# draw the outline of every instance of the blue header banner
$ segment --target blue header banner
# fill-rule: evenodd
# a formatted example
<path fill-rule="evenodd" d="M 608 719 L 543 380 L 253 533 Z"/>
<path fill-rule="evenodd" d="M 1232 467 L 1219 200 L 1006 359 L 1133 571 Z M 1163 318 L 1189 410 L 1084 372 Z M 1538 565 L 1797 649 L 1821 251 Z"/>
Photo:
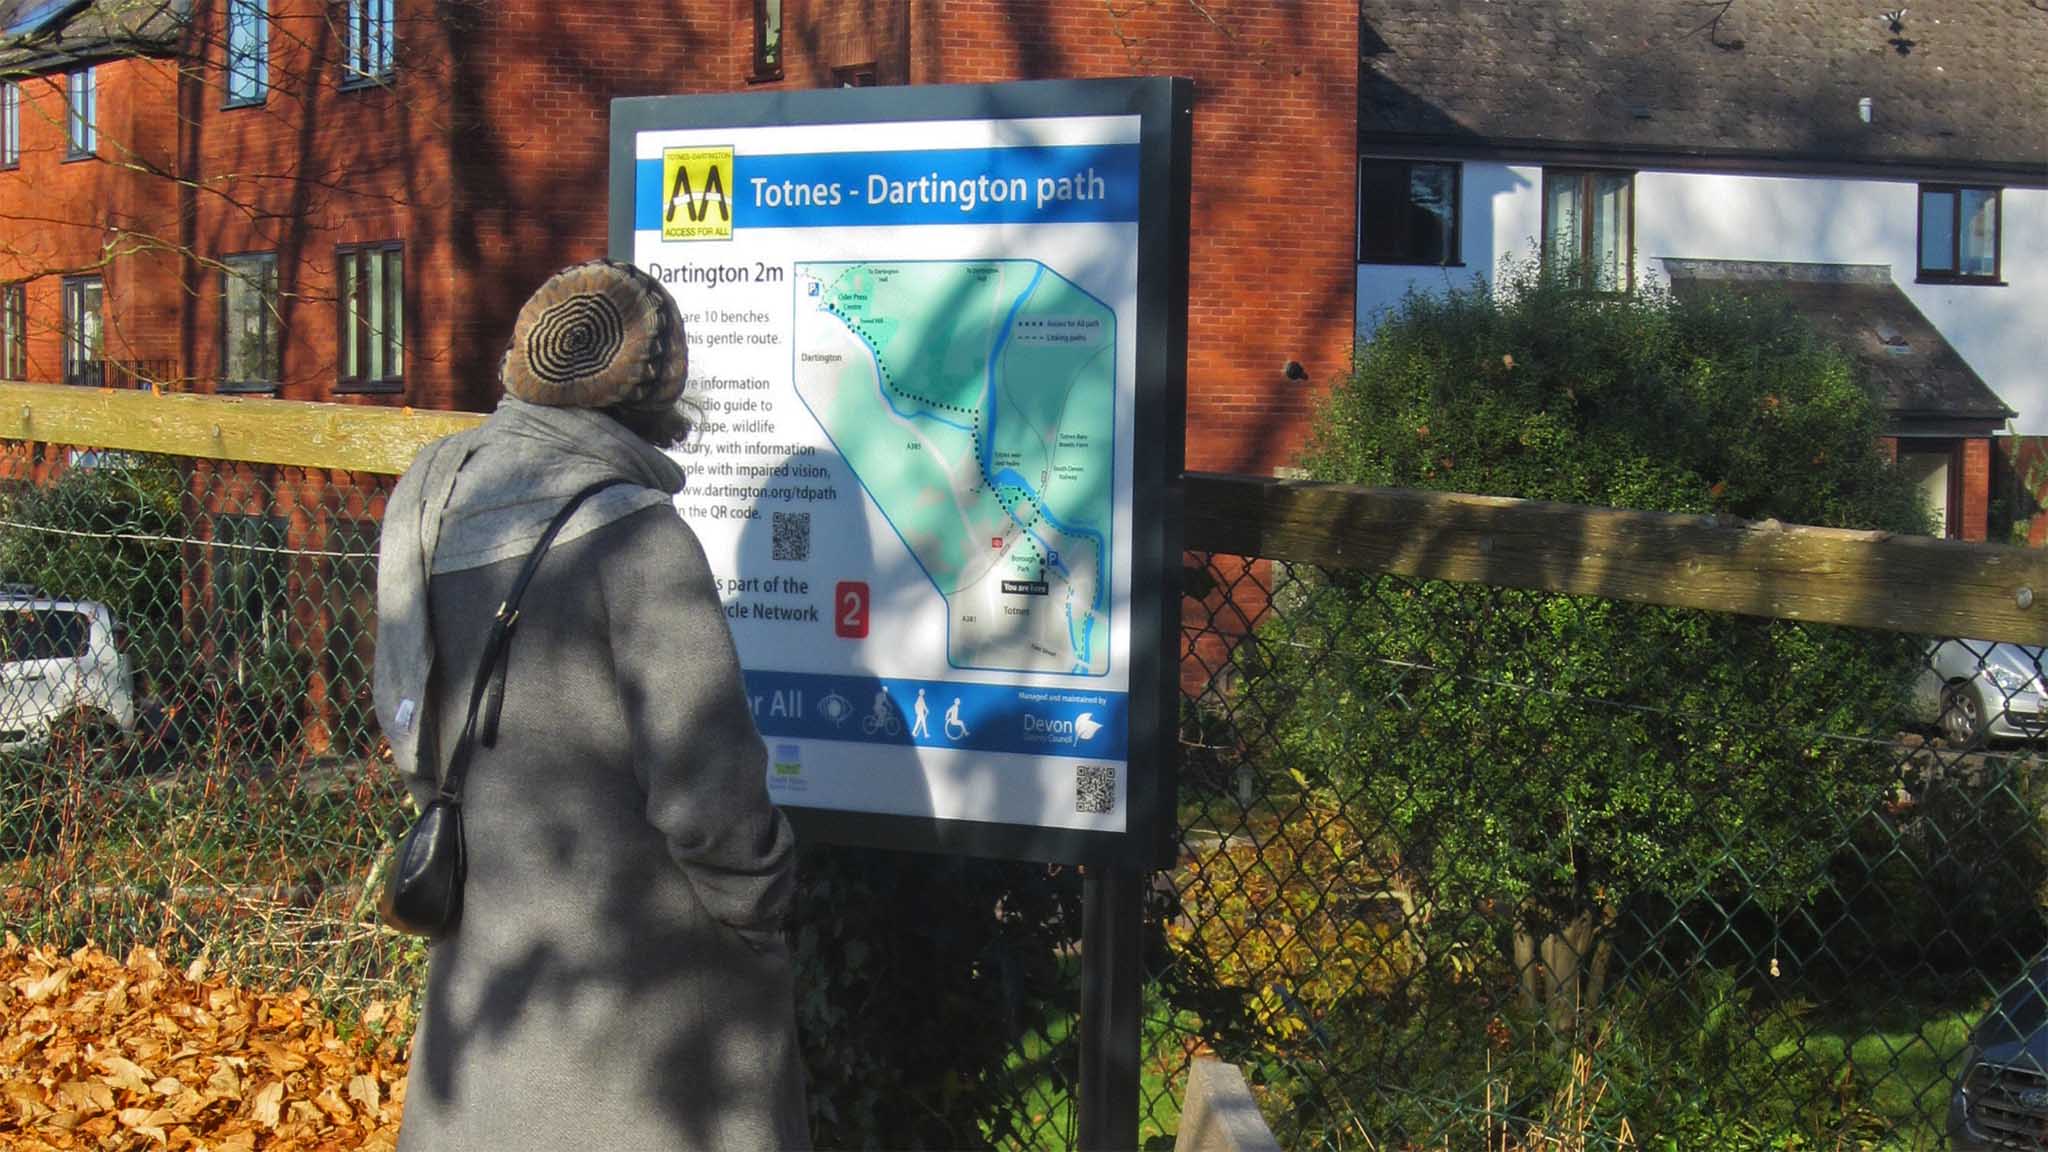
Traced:
<path fill-rule="evenodd" d="M 635 164 L 635 228 L 680 240 L 729 235 L 731 229 L 965 224 L 1134 222 L 1138 219 L 1139 147 L 1135 144 L 914 151 L 752 155 L 702 146 L 670 149 L 664 160 L 642 159 Z M 714 173 L 732 186 L 711 192 L 704 186 Z M 729 210 L 727 228 L 707 230 L 703 226 Z M 678 230 L 678 220 L 698 223 L 693 234 Z M 724 150 L 723 165 L 709 155 Z"/>
<path fill-rule="evenodd" d="M 889 678 L 748 670 L 743 673 L 756 726 L 764 737 L 844 741 L 1034 755 L 1062 755 L 1097 761 L 1127 760 L 1129 731 L 1126 694 L 1071 688 L 1026 687 Z"/>

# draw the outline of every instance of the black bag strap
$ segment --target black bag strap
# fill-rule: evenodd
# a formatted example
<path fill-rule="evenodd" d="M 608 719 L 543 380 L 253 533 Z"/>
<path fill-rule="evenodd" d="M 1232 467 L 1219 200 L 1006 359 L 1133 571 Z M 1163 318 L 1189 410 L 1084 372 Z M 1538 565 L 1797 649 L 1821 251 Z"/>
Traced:
<path fill-rule="evenodd" d="M 508 655 L 510 639 L 519 619 L 519 605 L 549 546 L 578 508 L 590 497 L 606 489 L 630 482 L 622 478 L 613 478 L 587 486 L 570 497 L 567 503 L 557 512 L 526 559 L 506 597 L 494 617 L 471 691 L 466 721 L 439 788 L 439 797 L 458 802 L 476 739 L 480 706 Z M 502 684 L 491 711 L 490 736 L 485 746 L 495 744 L 496 714 L 502 703 Z"/>

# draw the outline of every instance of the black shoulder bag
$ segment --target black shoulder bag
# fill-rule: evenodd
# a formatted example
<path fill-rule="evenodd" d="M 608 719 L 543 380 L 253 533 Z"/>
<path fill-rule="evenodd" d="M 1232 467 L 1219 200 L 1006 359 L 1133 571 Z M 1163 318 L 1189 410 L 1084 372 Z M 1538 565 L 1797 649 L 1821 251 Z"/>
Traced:
<path fill-rule="evenodd" d="M 523 596 L 552 541 L 581 504 L 601 490 L 628 482 L 613 478 L 578 491 L 554 517 L 527 558 L 494 619 L 473 683 L 465 724 L 437 792 L 403 838 L 391 860 L 377 909 L 383 922 L 401 932 L 435 939 L 451 932 L 459 921 L 466 863 L 460 796 L 478 734 L 479 709 L 486 703 L 481 741 L 485 747 L 494 747 L 504 690 L 504 669 Z"/>

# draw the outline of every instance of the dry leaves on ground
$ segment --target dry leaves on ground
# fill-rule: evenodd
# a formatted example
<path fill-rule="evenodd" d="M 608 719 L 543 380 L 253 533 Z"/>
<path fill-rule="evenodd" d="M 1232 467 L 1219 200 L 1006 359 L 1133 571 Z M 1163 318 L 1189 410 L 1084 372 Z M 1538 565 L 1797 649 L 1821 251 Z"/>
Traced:
<path fill-rule="evenodd" d="M 124 963 L 89 948 L 67 955 L 23 946 L 10 934 L 0 952 L 0 1148 L 312 1152 L 394 1148 L 405 1090 L 402 1050 L 389 1040 L 370 1050 L 341 1040 L 304 991 L 276 994 L 248 991 L 208 977 L 199 962 L 183 972 L 165 967 L 151 949 L 136 948 Z M 373 1005 L 365 1023 L 374 1025 L 384 1013 Z"/>

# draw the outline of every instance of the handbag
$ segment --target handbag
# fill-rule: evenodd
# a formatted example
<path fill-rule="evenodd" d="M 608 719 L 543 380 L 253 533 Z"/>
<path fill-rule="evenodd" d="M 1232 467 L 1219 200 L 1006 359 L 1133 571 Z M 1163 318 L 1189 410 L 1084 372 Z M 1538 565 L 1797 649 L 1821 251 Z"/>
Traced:
<path fill-rule="evenodd" d="M 519 618 L 519 605 L 551 542 L 582 503 L 600 491 L 629 481 L 615 478 L 590 485 L 573 495 L 553 518 L 525 562 L 494 618 L 473 682 L 464 726 L 435 794 L 396 847 L 389 862 L 377 907 L 381 921 L 400 932 L 435 939 L 447 935 L 459 923 L 466 865 L 461 799 L 464 779 L 479 740 L 487 748 L 495 745 L 511 639 Z"/>

